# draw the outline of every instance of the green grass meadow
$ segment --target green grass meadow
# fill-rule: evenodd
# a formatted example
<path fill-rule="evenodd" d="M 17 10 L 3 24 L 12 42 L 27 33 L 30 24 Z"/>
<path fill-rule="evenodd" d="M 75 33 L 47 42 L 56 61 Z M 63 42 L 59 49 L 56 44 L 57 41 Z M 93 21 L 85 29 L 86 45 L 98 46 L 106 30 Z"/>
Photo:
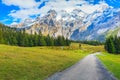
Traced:
<path fill-rule="evenodd" d="M 104 46 L 94 46 L 83 44 L 82 43 L 80 48 L 78 43 L 73 43 L 69 46 L 63 47 L 54 47 L 56 46 L 50 47 L 24 47 L 12 46 L 4 45 L 0 44 L 0 80 L 44 80 L 48 77 L 55 73 L 63 70 L 71 66 L 89 54 L 96 52 L 104 52 L 103 55 L 98 55 L 98 56 L 103 63 L 106 67 L 109 70 L 120 80 L 120 55 L 116 55 L 105 53 Z"/>
<path fill-rule="evenodd" d="M 119 79 L 117 80 L 120 80 L 120 55 L 110 54 L 106 52 L 102 53 L 104 54 L 98 56 L 108 70 L 112 73 L 113 73 L 113 75 L 117 78 Z"/>
<path fill-rule="evenodd" d="M 93 51 L 82 50 L 74 46 L 78 46 L 76 44 L 72 44 L 72 46 L 68 47 L 35 47 L 20 47 L 14 46 L 2 45 L 1 43 L 0 48 L 0 80 L 42 80 L 46 79 L 46 78 L 54 73 L 65 69 L 76 63 L 78 61 L 87 55 Z"/>

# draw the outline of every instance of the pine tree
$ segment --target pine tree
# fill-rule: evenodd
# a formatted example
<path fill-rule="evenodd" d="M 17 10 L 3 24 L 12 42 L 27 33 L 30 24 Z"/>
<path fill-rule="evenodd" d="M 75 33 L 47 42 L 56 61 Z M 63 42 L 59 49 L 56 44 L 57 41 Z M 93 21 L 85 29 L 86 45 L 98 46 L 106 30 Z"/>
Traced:
<path fill-rule="evenodd" d="M 115 53 L 120 53 L 120 38 L 116 36 L 115 37 L 114 43 L 116 51 Z"/>
<path fill-rule="evenodd" d="M 38 36 L 36 32 L 35 33 L 32 39 L 33 39 L 34 46 L 38 46 Z"/>
<path fill-rule="evenodd" d="M 109 48 L 109 52 L 111 53 L 115 53 L 115 48 L 112 36 L 110 39 Z"/>
<path fill-rule="evenodd" d="M 60 36 L 59 35 L 57 39 L 58 43 L 58 46 L 64 46 L 64 38 Z"/>
<path fill-rule="evenodd" d="M 44 37 L 43 36 L 39 36 L 38 41 L 39 39 L 38 44 L 40 46 L 46 46 L 46 42 Z"/>
<path fill-rule="evenodd" d="M 66 41 L 66 46 L 70 46 L 70 42 L 67 38 Z"/>
<path fill-rule="evenodd" d="M 106 39 L 105 48 L 109 53 L 113 53 L 120 54 L 120 44 L 119 46 L 120 42 L 120 38 L 116 36 L 114 36 L 116 37 L 112 36 Z"/>
<path fill-rule="evenodd" d="M 2 33 L 2 29 L 0 25 L 0 43 L 4 43 L 3 34 Z"/>
<path fill-rule="evenodd" d="M 48 47 L 49 46 L 53 46 L 54 44 L 54 39 L 48 35 L 45 40 Z"/>

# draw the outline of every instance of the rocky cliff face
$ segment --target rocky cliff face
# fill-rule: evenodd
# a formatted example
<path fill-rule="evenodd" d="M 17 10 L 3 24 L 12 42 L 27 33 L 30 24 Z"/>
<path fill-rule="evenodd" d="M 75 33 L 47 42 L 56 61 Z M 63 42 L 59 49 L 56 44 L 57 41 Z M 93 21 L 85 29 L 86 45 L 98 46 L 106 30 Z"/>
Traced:
<path fill-rule="evenodd" d="M 63 10 L 62 11 L 58 13 L 54 10 L 49 10 L 46 15 L 42 17 L 40 16 L 33 20 L 29 19 L 27 19 L 19 24 L 15 25 L 11 25 L 19 29 L 25 29 L 27 33 L 32 34 L 41 32 L 43 35 L 47 35 L 49 34 L 51 36 L 56 37 L 60 35 L 65 36 L 63 37 L 68 38 L 74 40 L 99 40 L 103 41 L 105 38 L 106 33 L 110 30 L 112 30 L 116 28 L 118 26 L 120 26 L 120 11 L 118 10 L 114 10 L 113 8 L 109 7 L 106 5 L 102 5 L 99 9 L 94 12 L 90 14 L 88 14 L 79 9 L 74 9 L 72 12 L 68 13 L 67 11 Z"/>

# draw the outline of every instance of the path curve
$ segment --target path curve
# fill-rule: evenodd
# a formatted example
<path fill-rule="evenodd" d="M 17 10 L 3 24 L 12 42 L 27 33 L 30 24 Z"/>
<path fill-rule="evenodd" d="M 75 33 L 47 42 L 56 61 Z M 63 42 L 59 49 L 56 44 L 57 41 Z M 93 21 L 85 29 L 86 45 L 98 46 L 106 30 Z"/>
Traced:
<path fill-rule="evenodd" d="M 96 57 L 96 54 L 100 54 L 98 53 L 93 53 L 95 54 L 91 54 L 86 57 L 80 61 L 76 64 L 69 68 L 61 72 L 59 72 L 55 74 L 47 79 L 45 80 L 116 80 L 114 76 L 107 71 L 103 66 L 99 59 Z"/>

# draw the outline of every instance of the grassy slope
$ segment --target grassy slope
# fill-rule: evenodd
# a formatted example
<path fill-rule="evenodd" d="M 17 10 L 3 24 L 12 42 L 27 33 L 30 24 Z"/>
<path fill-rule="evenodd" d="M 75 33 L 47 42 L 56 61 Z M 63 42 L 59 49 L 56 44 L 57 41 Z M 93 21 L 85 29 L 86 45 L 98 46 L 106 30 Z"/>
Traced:
<path fill-rule="evenodd" d="M 96 52 L 97 49 L 94 49 L 97 47 L 92 46 L 84 45 L 83 44 L 81 49 L 78 48 L 78 44 L 73 44 L 69 47 L 64 47 L 64 51 L 61 47 L 27 47 L 26 48 L 22 47 L 10 46 L 4 45 L 0 45 L 0 80 L 44 80 L 45 78 L 58 71 L 60 71 L 72 65 L 85 56 L 89 53 Z M 98 46 L 100 50 L 100 47 L 102 50 L 101 46 Z"/>
<path fill-rule="evenodd" d="M 109 54 L 106 52 L 104 52 L 104 55 L 100 55 L 98 56 L 101 60 L 108 70 L 110 70 L 110 72 L 112 72 L 118 79 L 119 80 L 120 80 L 120 55 Z"/>

